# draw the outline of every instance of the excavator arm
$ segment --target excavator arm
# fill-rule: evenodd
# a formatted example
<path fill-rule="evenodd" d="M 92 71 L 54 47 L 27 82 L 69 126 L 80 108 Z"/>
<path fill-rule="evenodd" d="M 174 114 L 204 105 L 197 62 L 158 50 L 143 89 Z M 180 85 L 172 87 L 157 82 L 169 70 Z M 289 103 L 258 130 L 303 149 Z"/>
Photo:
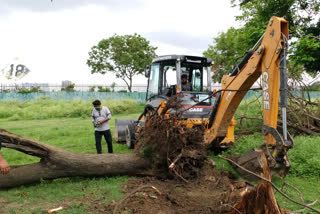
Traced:
<path fill-rule="evenodd" d="M 257 43 L 246 55 L 237 68 L 229 75 L 224 75 L 221 84 L 221 93 L 214 109 L 210 117 L 209 127 L 205 134 L 205 142 L 220 146 L 223 144 L 233 143 L 228 141 L 227 135 L 234 123 L 233 117 L 236 110 L 247 92 L 257 80 L 261 76 L 262 84 L 263 114 L 263 121 L 264 145 L 271 159 L 277 160 L 275 164 L 281 162 L 286 165 L 290 165 L 287 159 L 287 149 L 293 147 L 293 140 L 287 132 L 286 125 L 286 106 L 287 100 L 286 91 L 287 79 L 285 58 L 286 54 L 288 34 L 288 23 L 284 18 L 272 17 L 269 22 L 268 26 L 263 37 Z M 283 132 L 283 139 L 277 130 L 279 102 L 279 97 L 281 97 L 281 104 L 283 116 L 282 120 Z"/>

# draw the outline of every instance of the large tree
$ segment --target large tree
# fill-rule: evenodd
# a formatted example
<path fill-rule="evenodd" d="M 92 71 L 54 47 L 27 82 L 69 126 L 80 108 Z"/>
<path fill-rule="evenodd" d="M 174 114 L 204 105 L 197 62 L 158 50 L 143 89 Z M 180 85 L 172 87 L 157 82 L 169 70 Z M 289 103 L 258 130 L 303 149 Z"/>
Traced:
<path fill-rule="evenodd" d="M 214 69 L 215 75 L 211 78 L 216 82 L 220 82 L 223 75 L 230 73 L 235 64 L 236 60 L 250 47 L 242 42 L 241 41 L 244 36 L 240 31 L 240 29 L 231 28 L 226 32 L 220 33 L 218 37 L 214 38 L 214 44 L 209 46 L 209 48 L 204 52 L 204 56 L 212 58 L 214 62 Z"/>
<path fill-rule="evenodd" d="M 143 73 L 147 65 L 151 63 L 152 59 L 157 55 L 155 53 L 156 47 L 152 47 L 149 43 L 149 41 L 137 34 L 132 35 L 126 35 L 122 36 L 118 35 L 115 35 L 107 39 L 104 39 L 99 42 L 98 45 L 92 47 L 89 53 L 89 58 L 87 61 L 88 66 L 92 69 L 90 73 L 100 73 L 104 74 L 108 72 L 114 73 L 116 77 L 122 79 L 126 84 L 130 93 L 132 90 L 132 81 L 134 76 Z"/>
<path fill-rule="evenodd" d="M 214 39 L 213 43 L 203 55 L 213 58 L 215 64 L 218 68 L 215 80 L 220 80 L 223 74 L 230 73 L 234 64 L 236 63 L 236 59 L 245 53 L 245 51 L 250 49 L 264 32 L 270 17 L 274 15 L 284 18 L 289 21 L 290 33 L 291 44 L 289 61 L 289 65 L 291 75 L 299 76 L 302 70 L 307 72 L 312 75 L 317 74 L 320 70 L 320 63 L 319 59 L 320 49 L 320 43 L 319 39 L 320 31 L 320 21 L 319 14 L 320 0 L 307 0 L 303 1 L 297 0 L 282 0 L 278 1 L 272 0 L 230 0 L 234 7 L 238 7 L 242 11 L 241 15 L 235 18 L 244 25 L 237 29 L 231 28 L 225 33 L 221 33 Z"/>

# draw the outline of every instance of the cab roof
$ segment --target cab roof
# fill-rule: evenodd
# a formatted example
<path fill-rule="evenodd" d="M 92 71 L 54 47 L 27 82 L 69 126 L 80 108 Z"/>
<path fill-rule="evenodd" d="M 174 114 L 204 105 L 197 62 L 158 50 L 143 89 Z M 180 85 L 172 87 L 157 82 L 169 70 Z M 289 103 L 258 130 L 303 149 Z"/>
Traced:
<path fill-rule="evenodd" d="M 212 59 L 210 58 L 202 57 L 198 56 L 182 55 L 166 55 L 162 56 L 159 56 L 155 58 L 152 62 L 153 63 L 165 61 L 175 61 L 179 59 L 181 62 L 185 62 L 194 63 L 202 64 L 205 66 L 210 66 L 212 63 Z"/>

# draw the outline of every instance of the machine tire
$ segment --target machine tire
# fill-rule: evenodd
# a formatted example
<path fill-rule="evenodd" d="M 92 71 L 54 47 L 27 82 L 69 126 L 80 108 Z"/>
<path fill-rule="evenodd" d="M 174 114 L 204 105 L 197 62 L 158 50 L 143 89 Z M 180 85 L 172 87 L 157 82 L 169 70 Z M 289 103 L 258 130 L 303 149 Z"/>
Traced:
<path fill-rule="evenodd" d="M 135 123 L 131 123 L 126 126 L 125 136 L 126 140 L 126 143 L 129 149 L 133 149 L 134 148 L 135 138 L 135 133 L 136 125 Z"/>

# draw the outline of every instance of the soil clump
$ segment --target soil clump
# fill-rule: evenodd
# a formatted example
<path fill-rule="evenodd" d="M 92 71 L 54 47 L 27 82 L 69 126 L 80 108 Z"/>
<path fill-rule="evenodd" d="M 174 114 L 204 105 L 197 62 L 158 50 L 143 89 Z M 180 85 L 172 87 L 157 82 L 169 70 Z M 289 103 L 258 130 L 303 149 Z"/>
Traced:
<path fill-rule="evenodd" d="M 229 172 L 215 169 L 209 166 L 205 166 L 202 171 L 202 176 L 192 180 L 187 183 L 183 181 L 175 179 L 169 179 L 163 180 L 153 177 L 138 178 L 129 180 L 124 186 L 123 189 L 127 196 L 116 205 L 114 204 L 110 205 L 106 208 L 107 213 L 147 213 L 164 214 L 201 213 L 205 214 L 220 213 L 227 213 L 235 209 L 234 207 L 241 196 L 250 186 L 242 180 L 236 180 L 234 176 Z"/>
<path fill-rule="evenodd" d="M 149 177 L 133 179 L 126 183 L 123 190 L 128 195 L 115 205 L 110 205 L 108 211 L 114 213 L 164 213 L 168 214 L 179 213 L 226 213 L 236 208 L 232 208 L 240 198 L 241 192 L 246 191 L 248 187 L 244 181 L 237 180 L 230 172 L 217 170 L 214 163 L 208 156 L 208 148 L 203 142 L 203 133 L 205 129 L 205 125 L 189 128 L 183 113 L 187 110 L 182 107 L 180 96 L 172 96 L 165 105 L 161 106 L 156 110 L 148 112 L 146 121 L 140 132 L 136 137 L 135 151 L 152 162 L 151 174 L 156 175 L 155 177 Z"/>

